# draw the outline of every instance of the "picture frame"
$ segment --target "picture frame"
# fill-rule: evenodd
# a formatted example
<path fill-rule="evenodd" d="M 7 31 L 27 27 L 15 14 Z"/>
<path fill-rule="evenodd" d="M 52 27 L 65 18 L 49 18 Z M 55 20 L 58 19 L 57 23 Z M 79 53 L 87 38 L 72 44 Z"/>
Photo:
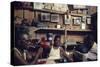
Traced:
<path fill-rule="evenodd" d="M 83 13 L 84 14 L 86 15 L 87 14 L 87 10 L 84 10 Z"/>
<path fill-rule="evenodd" d="M 35 2 L 34 4 L 33 2 L 33 7 L 34 5 L 33 9 L 42 10 L 44 8 L 44 4 L 43 3 Z"/>
<path fill-rule="evenodd" d="M 70 24 L 71 21 L 70 20 L 68 17 L 68 15 L 64 15 L 64 24 Z"/>
<path fill-rule="evenodd" d="M 60 5 L 58 4 L 54 4 L 52 8 L 52 10 L 56 11 L 60 11 L 59 10 Z"/>
<path fill-rule="evenodd" d="M 60 21 L 59 18 L 59 14 L 51 14 L 51 22 L 59 22 Z"/>
<path fill-rule="evenodd" d="M 76 9 L 86 9 L 86 6 L 84 5 L 74 5 L 73 8 Z"/>
<path fill-rule="evenodd" d="M 80 25 L 82 20 L 82 18 L 80 17 L 74 17 L 73 20 L 73 25 Z"/>
<path fill-rule="evenodd" d="M 82 16 L 82 21 L 85 22 L 86 22 L 86 18 L 88 18 L 86 16 Z"/>
<path fill-rule="evenodd" d="M 44 3 L 44 8 L 43 9 L 51 10 L 53 5 L 52 3 Z"/>
<path fill-rule="evenodd" d="M 50 21 L 50 13 L 41 13 L 41 21 Z"/>

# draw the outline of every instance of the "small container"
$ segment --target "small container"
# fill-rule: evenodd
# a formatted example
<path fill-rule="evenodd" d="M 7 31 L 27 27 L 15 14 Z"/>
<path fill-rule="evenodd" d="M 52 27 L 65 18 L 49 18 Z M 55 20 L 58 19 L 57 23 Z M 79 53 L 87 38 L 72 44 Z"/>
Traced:
<path fill-rule="evenodd" d="M 61 24 L 60 26 L 58 23 L 57 28 L 61 28 Z"/>
<path fill-rule="evenodd" d="M 81 23 L 81 29 L 84 30 L 86 29 L 86 24 L 85 23 Z"/>

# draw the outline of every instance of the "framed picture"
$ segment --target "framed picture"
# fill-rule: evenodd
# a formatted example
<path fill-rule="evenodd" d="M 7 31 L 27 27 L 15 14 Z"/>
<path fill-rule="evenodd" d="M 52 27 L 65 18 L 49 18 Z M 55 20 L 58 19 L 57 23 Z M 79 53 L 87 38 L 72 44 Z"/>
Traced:
<path fill-rule="evenodd" d="M 80 25 L 81 23 L 81 17 L 74 17 L 73 20 L 73 24 L 76 25 Z"/>
<path fill-rule="evenodd" d="M 86 9 L 86 6 L 84 5 L 73 5 L 73 8 L 76 9 Z"/>
<path fill-rule="evenodd" d="M 50 21 L 50 13 L 41 13 L 41 21 Z"/>
<path fill-rule="evenodd" d="M 52 10 L 57 11 L 59 11 L 60 5 L 61 4 L 54 4 L 52 8 Z"/>
<path fill-rule="evenodd" d="M 70 20 L 72 19 L 68 18 L 68 15 L 64 15 L 64 23 L 66 24 L 70 24 L 71 21 Z"/>
<path fill-rule="evenodd" d="M 37 9 L 42 10 L 44 8 L 44 4 L 43 3 L 35 2 L 34 4 L 33 2 L 34 9 Z"/>
<path fill-rule="evenodd" d="M 86 22 L 86 16 L 83 16 L 82 19 L 83 22 Z"/>
<path fill-rule="evenodd" d="M 51 10 L 51 9 L 53 5 L 52 3 L 44 3 L 44 9 L 46 9 Z"/>
<path fill-rule="evenodd" d="M 59 14 L 51 14 L 51 22 L 59 22 Z"/>
<path fill-rule="evenodd" d="M 87 10 L 83 10 L 83 14 L 87 15 L 85 14 L 87 14 Z"/>
<path fill-rule="evenodd" d="M 89 17 L 86 18 L 86 23 L 89 24 L 91 24 L 91 18 Z"/>

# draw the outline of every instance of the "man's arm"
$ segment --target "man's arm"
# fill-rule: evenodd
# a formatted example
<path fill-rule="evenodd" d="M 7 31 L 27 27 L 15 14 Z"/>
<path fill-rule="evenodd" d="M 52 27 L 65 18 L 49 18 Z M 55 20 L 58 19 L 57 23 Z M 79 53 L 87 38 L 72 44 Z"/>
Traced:
<path fill-rule="evenodd" d="M 17 58 L 13 60 L 15 60 L 18 59 L 20 63 L 24 65 L 28 64 L 26 60 L 23 60 L 25 59 L 21 56 L 20 55 L 15 49 L 14 52 L 14 58 Z"/>
<path fill-rule="evenodd" d="M 60 50 L 62 55 L 68 59 L 69 61 L 73 61 L 73 60 L 70 56 L 69 57 L 61 46 Z"/>
<path fill-rule="evenodd" d="M 43 48 L 39 48 L 39 49 L 36 55 L 34 61 L 30 64 L 35 64 L 37 61 L 39 57 L 42 53 L 43 52 Z"/>

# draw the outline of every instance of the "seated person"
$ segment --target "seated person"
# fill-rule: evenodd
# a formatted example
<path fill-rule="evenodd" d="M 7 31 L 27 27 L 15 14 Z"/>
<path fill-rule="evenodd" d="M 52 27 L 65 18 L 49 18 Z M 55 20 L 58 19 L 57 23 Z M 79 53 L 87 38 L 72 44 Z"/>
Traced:
<path fill-rule="evenodd" d="M 50 43 L 49 45 L 47 41 L 44 36 L 43 38 L 42 36 L 40 43 L 41 47 L 45 48 L 50 47 Z"/>
<path fill-rule="evenodd" d="M 46 59 L 48 59 L 47 63 L 50 63 L 48 62 L 53 63 L 51 62 L 49 61 L 52 60 L 62 59 L 62 56 L 66 58 L 67 60 L 72 61 L 73 61 L 73 59 L 67 55 L 63 48 L 61 46 L 61 37 L 58 35 L 56 35 L 54 39 L 54 43 L 51 47 L 49 55 L 50 56 Z"/>
<path fill-rule="evenodd" d="M 28 37 L 28 35 L 27 34 L 23 34 L 21 38 L 18 42 L 19 43 L 15 44 L 14 51 L 14 60 L 13 64 L 16 65 L 21 65 L 32 64 L 36 64 L 37 60 L 41 55 L 40 55 L 43 49 L 41 47 L 38 49 L 34 51 L 32 50 L 35 48 L 29 47 L 30 42 L 29 44 Z"/>
<path fill-rule="evenodd" d="M 50 50 L 50 43 L 44 38 L 46 37 L 42 37 L 40 43 L 39 44 L 43 49 L 42 58 L 47 58 L 48 56 L 48 54 Z"/>
<path fill-rule="evenodd" d="M 76 50 L 82 53 L 87 53 L 91 48 L 94 42 L 93 39 L 94 38 L 90 35 L 86 35 L 84 38 L 84 39 L 83 43 L 78 42 L 77 44 L 80 45 L 76 47 Z"/>
<path fill-rule="evenodd" d="M 80 52 L 83 56 L 83 61 L 90 60 L 96 60 L 97 58 L 97 45 L 93 38 L 94 37 L 90 35 L 86 35 L 86 37 L 84 39 L 84 43 L 83 44 L 79 43 L 77 44 L 82 44 L 80 46 L 76 47 L 76 51 Z"/>
<path fill-rule="evenodd" d="M 87 52 L 89 53 L 84 54 L 84 59 L 83 57 L 84 61 L 88 61 L 86 60 L 91 61 L 96 61 L 97 59 L 97 45 L 95 41 L 92 45 L 91 49 Z"/>

